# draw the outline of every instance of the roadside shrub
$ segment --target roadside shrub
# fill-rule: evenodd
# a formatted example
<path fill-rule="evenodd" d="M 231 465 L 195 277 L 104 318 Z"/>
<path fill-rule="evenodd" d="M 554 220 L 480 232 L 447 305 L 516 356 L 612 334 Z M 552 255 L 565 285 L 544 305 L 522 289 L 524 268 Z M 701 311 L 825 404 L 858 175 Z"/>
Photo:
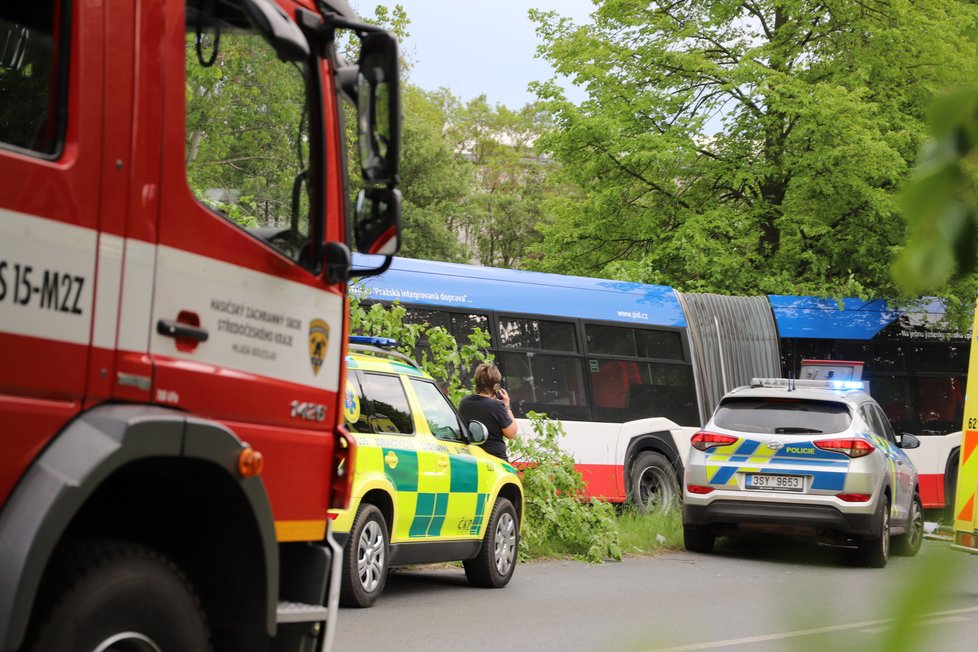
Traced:
<path fill-rule="evenodd" d="M 528 437 L 519 437 L 509 442 L 509 455 L 514 464 L 522 469 L 525 504 L 520 551 L 522 559 L 570 554 L 585 561 L 600 562 L 608 559 L 621 560 L 621 555 L 618 524 L 614 506 L 594 499 L 584 500 L 584 484 L 581 474 L 575 469 L 573 458 L 560 447 L 559 440 L 566 435 L 560 422 L 550 419 L 544 414 L 531 412 L 527 415 L 531 422 L 533 435 Z"/>

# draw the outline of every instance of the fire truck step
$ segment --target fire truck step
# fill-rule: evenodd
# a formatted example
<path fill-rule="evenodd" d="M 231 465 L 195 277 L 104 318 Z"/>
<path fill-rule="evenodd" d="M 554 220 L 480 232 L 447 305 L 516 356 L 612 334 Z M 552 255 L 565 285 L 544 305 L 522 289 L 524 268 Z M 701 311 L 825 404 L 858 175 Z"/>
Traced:
<path fill-rule="evenodd" d="M 277 604 L 277 623 L 289 623 L 324 622 L 328 619 L 329 610 L 326 606 L 284 601 Z"/>

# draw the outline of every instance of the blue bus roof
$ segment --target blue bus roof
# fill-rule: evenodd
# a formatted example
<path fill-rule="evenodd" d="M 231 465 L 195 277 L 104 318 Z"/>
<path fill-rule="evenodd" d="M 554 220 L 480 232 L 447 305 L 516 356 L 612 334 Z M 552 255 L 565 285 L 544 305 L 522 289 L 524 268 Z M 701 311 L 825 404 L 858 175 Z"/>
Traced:
<path fill-rule="evenodd" d="M 401 258 L 395 258 L 389 269 L 379 276 L 358 280 L 353 286 L 360 286 L 361 296 L 366 299 L 385 301 L 399 300 L 403 303 L 425 306 L 590 319 L 641 325 L 686 327 L 686 320 L 675 291 L 671 287 L 545 273 Z M 380 258 L 358 255 L 354 256 L 354 267 L 376 266 Z"/>
<path fill-rule="evenodd" d="M 937 300 L 927 300 L 903 310 L 889 306 L 885 300 L 864 300 L 856 298 L 843 299 L 841 303 L 834 299 L 825 299 L 807 296 L 789 296 L 769 295 L 768 298 L 774 314 L 780 337 L 787 338 L 813 338 L 869 340 L 900 317 L 905 315 L 909 326 L 931 326 L 940 320 L 944 312 L 942 303 Z"/>

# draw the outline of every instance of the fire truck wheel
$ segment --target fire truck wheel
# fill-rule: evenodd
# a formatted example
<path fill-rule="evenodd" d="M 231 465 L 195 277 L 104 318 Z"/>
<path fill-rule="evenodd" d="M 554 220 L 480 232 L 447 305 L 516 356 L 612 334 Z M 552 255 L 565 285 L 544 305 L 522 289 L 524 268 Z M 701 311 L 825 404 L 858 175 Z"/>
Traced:
<path fill-rule="evenodd" d="M 471 585 L 484 588 L 500 588 L 508 584 L 513 574 L 517 559 L 519 540 L 519 524 L 514 507 L 508 499 L 501 497 L 497 500 L 488 524 L 478 556 L 463 562 L 466 576 Z"/>
<path fill-rule="evenodd" d="M 357 513 L 344 549 L 342 580 L 340 601 L 343 606 L 364 608 L 372 606 L 382 592 L 386 583 L 389 547 L 387 526 L 383 515 L 377 507 L 371 504 L 362 504 Z"/>
<path fill-rule="evenodd" d="M 859 542 L 859 555 L 863 565 L 874 568 L 882 568 L 886 566 L 889 557 L 890 537 L 890 501 L 885 496 L 881 502 L 881 509 L 878 535 Z"/>
<path fill-rule="evenodd" d="M 126 542 L 106 540 L 73 540 L 62 546 L 47 573 L 39 604 L 42 620 L 35 621 L 28 650 L 50 652 L 72 652 L 78 650 L 105 652 L 130 651 L 137 652 L 205 652 L 211 649 L 208 629 L 200 603 L 187 579 L 172 561 L 150 548 Z"/>
<path fill-rule="evenodd" d="M 915 494 L 911 507 L 907 529 L 904 533 L 894 538 L 893 545 L 893 553 L 900 556 L 915 556 L 919 551 L 922 545 L 924 530 L 924 522 L 922 502 L 918 494 Z"/>
<path fill-rule="evenodd" d="M 679 501 L 679 489 L 672 466 L 665 457 L 658 453 L 649 451 L 644 451 L 637 456 L 631 466 L 629 492 L 632 503 L 643 513 L 657 513 L 666 511 L 676 506 Z"/>

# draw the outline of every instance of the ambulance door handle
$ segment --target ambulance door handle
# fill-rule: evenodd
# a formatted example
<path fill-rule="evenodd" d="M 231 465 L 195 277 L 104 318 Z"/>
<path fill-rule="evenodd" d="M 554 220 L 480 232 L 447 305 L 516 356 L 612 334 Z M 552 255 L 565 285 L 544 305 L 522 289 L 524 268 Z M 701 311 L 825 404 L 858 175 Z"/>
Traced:
<path fill-rule="evenodd" d="M 437 464 L 438 468 L 444 468 L 449 466 L 449 462 L 447 459 L 443 458 L 439 458 Z"/>

